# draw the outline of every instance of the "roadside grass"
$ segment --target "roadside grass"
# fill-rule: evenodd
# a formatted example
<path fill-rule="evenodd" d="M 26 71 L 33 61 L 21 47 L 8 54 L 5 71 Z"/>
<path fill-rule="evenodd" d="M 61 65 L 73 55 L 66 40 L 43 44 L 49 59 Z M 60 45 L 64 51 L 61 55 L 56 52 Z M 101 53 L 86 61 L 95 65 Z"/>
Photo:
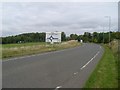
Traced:
<path fill-rule="evenodd" d="M 110 47 L 113 52 L 116 62 L 117 66 L 118 74 L 118 88 L 120 88 L 120 48 L 119 43 L 120 45 L 120 40 L 115 40 L 113 41 L 112 41 L 110 45 L 112 45 Z"/>
<path fill-rule="evenodd" d="M 27 46 L 40 45 L 44 45 L 46 43 L 44 42 L 31 42 L 29 43 L 25 43 L 13 44 L 6 44 L 2 45 L 2 48 L 7 48 L 18 47 Z"/>
<path fill-rule="evenodd" d="M 118 59 L 116 55 L 118 51 L 116 50 L 118 50 L 117 47 L 118 44 L 115 43 L 114 45 L 107 47 L 109 46 L 107 45 L 103 45 L 105 51 L 103 56 L 101 60 L 99 62 L 97 66 L 93 72 L 90 76 L 86 83 L 85 84 L 84 88 L 118 88 Z M 110 47 L 112 48 L 110 49 L 109 47 Z"/>
<path fill-rule="evenodd" d="M 43 43 L 45 42 L 39 43 L 31 43 L 17 44 L 8 44 L 2 45 L 2 59 L 4 60 L 6 58 L 16 57 L 21 56 L 29 55 L 42 53 L 47 52 L 59 50 L 70 48 L 75 47 L 80 45 L 81 44 L 76 41 L 74 39 L 73 41 L 69 41 L 58 44 L 55 44 L 51 45 L 53 44 Z"/>
<path fill-rule="evenodd" d="M 0 45 L 0 60 L 2 57 L 2 45 Z"/>

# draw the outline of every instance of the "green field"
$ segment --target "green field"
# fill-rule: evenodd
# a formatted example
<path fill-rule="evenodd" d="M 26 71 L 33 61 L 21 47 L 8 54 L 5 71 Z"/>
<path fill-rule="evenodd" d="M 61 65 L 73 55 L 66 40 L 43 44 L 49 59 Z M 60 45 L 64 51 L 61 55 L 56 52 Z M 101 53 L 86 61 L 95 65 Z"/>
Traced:
<path fill-rule="evenodd" d="M 97 66 L 89 78 L 85 85 L 85 88 L 117 88 L 118 86 L 118 60 L 117 56 L 118 58 L 117 54 L 118 56 L 117 52 L 118 54 L 118 50 L 117 46 L 118 48 L 118 44 L 115 40 L 115 42 L 113 42 L 112 41 L 111 46 L 105 45 L 103 45 L 105 51 L 103 56 L 101 60 L 99 62 Z"/>
<path fill-rule="evenodd" d="M 76 41 L 74 39 L 73 41 L 63 42 L 59 44 L 52 44 L 54 45 L 43 42 L 35 43 L 28 43 L 14 44 L 6 44 L 2 45 L 2 59 L 7 58 L 15 57 L 29 55 L 42 53 L 47 52 L 59 50 L 69 48 L 75 47 L 80 45 L 81 44 Z"/>

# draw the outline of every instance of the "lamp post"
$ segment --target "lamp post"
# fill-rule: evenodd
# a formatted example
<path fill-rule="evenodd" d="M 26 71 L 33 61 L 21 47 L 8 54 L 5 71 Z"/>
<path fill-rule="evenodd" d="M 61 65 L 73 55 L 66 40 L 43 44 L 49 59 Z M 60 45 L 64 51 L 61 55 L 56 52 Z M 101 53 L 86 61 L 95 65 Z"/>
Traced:
<path fill-rule="evenodd" d="M 111 39 L 110 35 L 111 23 L 111 16 L 106 16 L 104 17 L 109 19 L 109 46 L 110 44 L 110 37 Z"/>

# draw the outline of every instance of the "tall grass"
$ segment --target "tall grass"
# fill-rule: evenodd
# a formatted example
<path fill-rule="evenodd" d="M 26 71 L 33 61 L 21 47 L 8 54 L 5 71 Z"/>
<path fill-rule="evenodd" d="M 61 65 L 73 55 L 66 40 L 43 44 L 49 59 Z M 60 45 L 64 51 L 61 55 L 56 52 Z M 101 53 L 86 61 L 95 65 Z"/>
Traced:
<path fill-rule="evenodd" d="M 120 73 L 119 75 L 120 71 L 120 48 L 119 43 L 120 45 L 120 40 L 115 40 L 113 41 L 112 41 L 109 47 L 110 47 L 114 55 L 114 56 L 116 63 L 117 70 L 118 76 L 118 84 L 119 88 L 120 88 L 119 84 L 120 86 Z"/>
<path fill-rule="evenodd" d="M 63 49 L 68 48 L 75 47 L 80 45 L 81 44 L 76 41 L 67 41 L 69 42 L 64 42 L 59 44 L 55 44 L 51 45 L 53 44 L 41 43 L 31 43 L 17 44 L 11 44 L 3 45 L 2 50 L 2 58 L 7 58 L 21 56 L 35 54 L 46 52 L 54 51 Z"/>

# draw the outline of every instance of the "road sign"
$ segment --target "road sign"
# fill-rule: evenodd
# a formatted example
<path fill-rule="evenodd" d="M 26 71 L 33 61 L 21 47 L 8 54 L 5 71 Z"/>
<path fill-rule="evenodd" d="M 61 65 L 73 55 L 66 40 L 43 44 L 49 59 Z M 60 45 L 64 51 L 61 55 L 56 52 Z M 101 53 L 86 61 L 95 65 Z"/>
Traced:
<path fill-rule="evenodd" d="M 54 43 L 55 42 L 61 42 L 61 32 L 46 32 L 46 42 Z"/>

